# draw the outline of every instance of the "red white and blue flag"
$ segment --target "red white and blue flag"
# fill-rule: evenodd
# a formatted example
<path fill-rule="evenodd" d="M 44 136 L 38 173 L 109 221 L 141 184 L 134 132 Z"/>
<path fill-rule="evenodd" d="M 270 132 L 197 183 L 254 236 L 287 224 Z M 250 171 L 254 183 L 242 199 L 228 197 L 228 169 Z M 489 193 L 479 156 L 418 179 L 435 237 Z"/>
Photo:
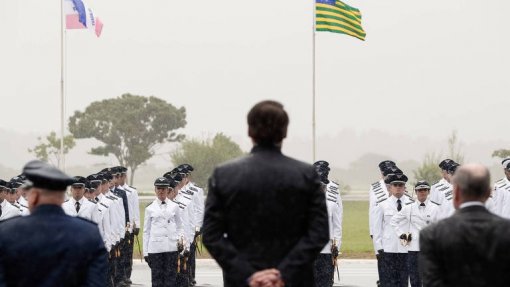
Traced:
<path fill-rule="evenodd" d="M 91 9 L 85 4 L 83 0 L 64 0 L 64 9 L 66 24 L 66 29 L 88 29 L 96 34 L 98 38 L 101 34 L 103 25 L 99 18 L 96 17 Z"/>

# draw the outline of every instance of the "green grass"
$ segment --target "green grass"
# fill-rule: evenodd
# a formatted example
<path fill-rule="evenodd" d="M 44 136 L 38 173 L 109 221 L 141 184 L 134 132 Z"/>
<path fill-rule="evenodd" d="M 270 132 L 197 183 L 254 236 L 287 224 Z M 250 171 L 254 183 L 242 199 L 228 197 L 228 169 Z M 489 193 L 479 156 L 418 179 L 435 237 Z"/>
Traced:
<path fill-rule="evenodd" d="M 343 231 L 341 252 L 342 252 L 341 258 L 375 258 L 373 248 L 372 242 L 369 236 L 368 225 L 368 201 L 345 201 L 343 204 Z M 139 237 L 140 244 L 143 245 L 143 222 L 145 208 L 148 202 L 141 202 L 140 205 L 141 227 Z M 202 247 L 202 253 L 198 258 L 211 258 L 205 247 Z M 135 238 L 134 255 L 135 258 L 139 258 L 139 251 L 136 239 Z"/>

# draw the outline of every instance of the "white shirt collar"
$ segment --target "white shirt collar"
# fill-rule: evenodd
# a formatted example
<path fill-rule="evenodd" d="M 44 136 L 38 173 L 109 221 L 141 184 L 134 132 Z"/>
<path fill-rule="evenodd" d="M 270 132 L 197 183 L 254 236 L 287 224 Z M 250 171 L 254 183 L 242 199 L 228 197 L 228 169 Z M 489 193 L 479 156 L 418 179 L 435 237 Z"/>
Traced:
<path fill-rule="evenodd" d="M 459 209 L 461 209 L 472 206 L 485 206 L 484 203 L 483 203 L 479 201 L 470 201 L 462 203 L 459 207 Z"/>

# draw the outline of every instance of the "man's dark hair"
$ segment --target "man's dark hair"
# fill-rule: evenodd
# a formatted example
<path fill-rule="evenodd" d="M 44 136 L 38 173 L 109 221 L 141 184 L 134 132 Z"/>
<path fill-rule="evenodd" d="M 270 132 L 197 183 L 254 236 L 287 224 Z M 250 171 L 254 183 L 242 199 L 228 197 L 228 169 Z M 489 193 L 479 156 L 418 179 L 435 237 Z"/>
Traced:
<path fill-rule="evenodd" d="M 476 173 L 469 169 L 459 168 L 456 172 L 452 182 L 458 186 L 463 197 L 471 199 L 475 199 L 482 198 L 490 189 L 490 173 L 488 169 L 484 168 L 481 173 Z"/>
<path fill-rule="evenodd" d="M 249 129 L 249 135 L 258 145 L 270 145 L 279 143 L 286 137 L 289 120 L 288 116 L 283 107 L 283 105 L 275 101 L 261 101 L 253 107 L 249 112 L 247 118 Z"/>

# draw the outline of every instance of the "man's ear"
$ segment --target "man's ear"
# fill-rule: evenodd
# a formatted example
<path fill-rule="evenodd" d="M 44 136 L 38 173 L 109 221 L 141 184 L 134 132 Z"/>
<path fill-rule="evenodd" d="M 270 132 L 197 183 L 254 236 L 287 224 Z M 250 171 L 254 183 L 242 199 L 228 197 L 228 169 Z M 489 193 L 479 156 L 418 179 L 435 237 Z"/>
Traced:
<path fill-rule="evenodd" d="M 455 209 L 459 209 L 460 206 L 462 202 L 461 200 L 462 200 L 461 196 L 460 189 L 457 185 L 453 185 L 453 202 Z"/>
<path fill-rule="evenodd" d="M 30 212 L 31 212 L 38 203 L 40 198 L 40 194 L 39 190 L 35 189 L 32 189 L 29 193 L 28 198 L 27 196 L 28 205 Z"/>

